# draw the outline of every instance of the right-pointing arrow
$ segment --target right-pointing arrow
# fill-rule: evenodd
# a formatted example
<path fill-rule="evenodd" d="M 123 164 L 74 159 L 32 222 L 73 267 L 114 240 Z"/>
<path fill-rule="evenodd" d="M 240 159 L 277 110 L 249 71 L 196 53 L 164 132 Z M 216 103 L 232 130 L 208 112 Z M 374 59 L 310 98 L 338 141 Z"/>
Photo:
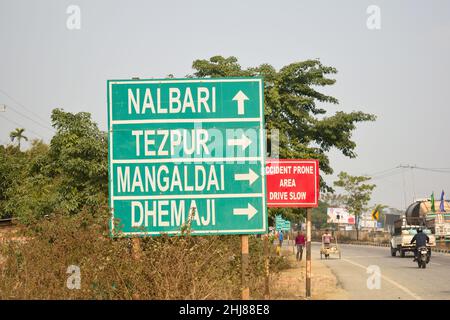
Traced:
<path fill-rule="evenodd" d="M 259 177 L 259 175 L 253 171 L 254 170 L 249 169 L 249 173 L 239 174 L 235 174 L 235 180 L 238 181 L 245 180 L 249 181 L 249 185 L 251 186 Z"/>
<path fill-rule="evenodd" d="M 258 211 L 249 203 L 247 208 L 237 208 L 233 209 L 233 214 L 236 215 L 247 215 L 249 221 L 254 216 L 255 216 Z"/>
<path fill-rule="evenodd" d="M 245 134 L 242 134 L 241 138 L 235 139 L 229 139 L 228 141 L 228 145 L 231 146 L 241 146 L 244 151 L 252 142 Z"/>

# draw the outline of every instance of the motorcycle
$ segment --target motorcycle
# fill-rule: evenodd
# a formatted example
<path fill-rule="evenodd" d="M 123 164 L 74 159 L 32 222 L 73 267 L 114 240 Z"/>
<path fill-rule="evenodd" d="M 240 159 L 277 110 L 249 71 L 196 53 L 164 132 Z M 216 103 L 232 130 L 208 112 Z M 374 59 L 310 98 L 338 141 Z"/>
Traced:
<path fill-rule="evenodd" d="M 418 267 L 421 268 L 426 268 L 426 265 L 429 263 L 431 254 L 426 246 L 422 246 L 417 249 L 417 259 Z"/>

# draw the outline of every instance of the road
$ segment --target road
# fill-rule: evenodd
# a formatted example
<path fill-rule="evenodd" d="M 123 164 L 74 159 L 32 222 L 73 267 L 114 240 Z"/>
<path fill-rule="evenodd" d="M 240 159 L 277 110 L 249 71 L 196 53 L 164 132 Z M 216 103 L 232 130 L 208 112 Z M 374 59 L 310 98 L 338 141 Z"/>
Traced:
<path fill-rule="evenodd" d="M 450 299 L 450 255 L 432 252 L 431 260 L 426 269 L 419 269 L 416 263 L 412 261 L 413 257 L 408 255 L 404 258 L 396 257 L 391 257 L 389 248 L 353 245 L 341 245 L 342 259 L 332 255 L 329 260 L 322 260 L 336 276 L 340 285 L 349 295 L 350 299 L 377 300 L 420 299 Z M 373 273 L 367 273 L 368 266 L 374 266 L 372 271 L 379 267 L 381 278 L 381 285 L 379 289 L 369 289 L 367 283 L 370 276 L 373 280 Z M 313 260 L 320 259 L 320 243 L 312 243 L 312 250 Z"/>

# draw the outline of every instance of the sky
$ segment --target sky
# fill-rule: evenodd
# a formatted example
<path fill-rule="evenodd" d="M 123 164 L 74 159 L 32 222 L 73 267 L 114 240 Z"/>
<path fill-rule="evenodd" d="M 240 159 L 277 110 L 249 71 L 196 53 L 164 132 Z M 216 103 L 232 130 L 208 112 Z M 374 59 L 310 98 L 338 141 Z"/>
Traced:
<path fill-rule="evenodd" d="M 449 124 L 450 120 L 450 2 L 445 0 L 371 1 L 358 0 L 272 1 L 258 0 L 236 1 L 189 0 L 181 1 L 80 1 L 44 0 L 40 1 L 0 0 L 0 105 L 7 105 L 6 112 L 0 112 L 0 144 L 9 143 L 9 132 L 19 126 L 25 128 L 29 138 L 42 138 L 48 143 L 54 132 L 50 123 L 51 110 L 58 107 L 71 112 L 88 111 L 103 131 L 107 126 L 106 79 L 161 78 L 171 74 L 181 77 L 192 73 L 192 61 L 217 55 L 236 56 L 243 68 L 268 63 L 278 69 L 290 63 L 318 57 L 323 64 L 335 67 L 338 71 L 336 85 L 321 90 L 339 99 L 339 105 L 322 105 L 330 115 L 339 110 L 347 112 L 358 110 L 377 115 L 377 122 L 359 124 L 353 135 L 358 157 L 350 160 L 333 149 L 329 154 L 335 174 L 324 177 L 331 184 L 341 170 L 354 175 L 374 175 L 373 183 L 377 184 L 370 204 L 380 203 L 402 209 L 416 198 L 428 197 L 433 192 L 439 196 L 443 189 L 450 195 L 450 173 L 416 169 L 394 169 L 401 164 L 425 168 L 450 168 Z M 67 23 L 74 21 L 71 6 L 79 8 L 79 29 L 69 29 Z M 379 10 L 378 28 L 369 28 L 366 22 L 373 22 L 374 11 L 369 10 L 374 4 Z"/>

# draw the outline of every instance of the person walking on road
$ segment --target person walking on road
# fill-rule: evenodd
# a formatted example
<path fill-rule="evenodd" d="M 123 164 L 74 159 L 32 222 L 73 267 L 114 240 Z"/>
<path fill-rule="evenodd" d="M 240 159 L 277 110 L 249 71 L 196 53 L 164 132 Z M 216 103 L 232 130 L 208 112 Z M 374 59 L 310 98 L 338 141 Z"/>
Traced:
<path fill-rule="evenodd" d="M 331 241 L 332 239 L 332 235 L 330 234 L 328 229 L 326 229 L 325 234 L 322 235 L 322 242 L 325 248 L 330 248 Z"/>
<path fill-rule="evenodd" d="M 279 232 L 279 239 L 280 249 L 281 249 L 284 238 L 283 232 L 281 229 Z"/>
<path fill-rule="evenodd" d="M 303 233 L 304 232 L 298 232 L 296 239 L 295 237 L 295 242 L 297 249 L 296 257 L 297 261 L 301 261 L 302 259 L 303 250 L 305 245 L 305 237 Z"/>

